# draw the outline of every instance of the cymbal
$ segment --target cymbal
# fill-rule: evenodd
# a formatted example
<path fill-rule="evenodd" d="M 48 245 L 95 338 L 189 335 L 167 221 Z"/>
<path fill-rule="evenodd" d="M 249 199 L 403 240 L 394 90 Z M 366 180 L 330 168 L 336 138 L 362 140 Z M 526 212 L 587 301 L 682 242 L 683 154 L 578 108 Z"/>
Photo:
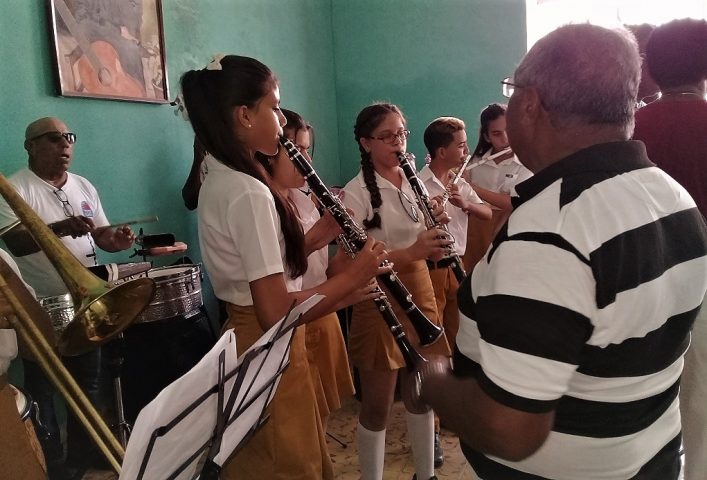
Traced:
<path fill-rule="evenodd" d="M 109 341 L 129 327 L 143 310 L 148 306 L 155 293 L 155 284 L 152 278 L 139 278 L 119 285 L 109 290 L 81 308 L 60 336 L 57 347 L 60 353 L 65 356 L 74 356 L 83 354 Z"/>

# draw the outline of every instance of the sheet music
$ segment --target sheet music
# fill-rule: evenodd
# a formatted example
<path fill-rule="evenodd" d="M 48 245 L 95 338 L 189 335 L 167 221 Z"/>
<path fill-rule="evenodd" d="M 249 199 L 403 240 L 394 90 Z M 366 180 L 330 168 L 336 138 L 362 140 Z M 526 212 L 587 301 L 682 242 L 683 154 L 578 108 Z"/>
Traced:
<path fill-rule="evenodd" d="M 195 367 L 167 387 L 139 413 L 128 444 L 120 479 L 137 479 L 153 433 L 157 429 L 165 426 L 181 415 L 193 403 L 218 383 L 219 357 L 223 351 L 226 375 L 240 366 L 243 359 L 251 352 L 267 344 L 280 332 L 280 328 L 287 330 L 270 348 L 263 349 L 252 361 L 246 371 L 242 390 L 237 393 L 236 408 L 247 394 L 249 399 L 288 361 L 289 347 L 293 329 L 286 328 L 325 297 L 314 295 L 298 305 L 284 318 L 278 322 L 241 356 L 237 356 L 235 335 L 231 329 L 223 335 L 216 344 Z M 156 438 L 142 479 L 167 478 L 197 450 L 208 442 L 213 434 L 217 418 L 217 394 L 213 393 L 162 436 Z M 225 461 L 251 427 L 257 422 L 264 407 L 271 399 L 273 395 L 259 395 L 255 400 L 225 431 L 220 451 L 214 460 L 219 466 Z M 194 478 L 200 456 L 175 478 L 180 479 Z M 240 373 L 225 382 L 224 402 L 226 402 Z"/>

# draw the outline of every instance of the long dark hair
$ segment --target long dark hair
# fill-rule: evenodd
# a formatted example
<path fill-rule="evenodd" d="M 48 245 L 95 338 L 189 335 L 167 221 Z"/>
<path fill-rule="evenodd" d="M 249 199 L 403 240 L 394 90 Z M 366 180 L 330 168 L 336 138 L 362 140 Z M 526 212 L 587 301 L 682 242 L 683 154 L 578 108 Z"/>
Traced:
<path fill-rule="evenodd" d="M 363 220 L 363 224 L 366 229 L 381 228 L 381 219 L 379 213 L 379 209 L 382 204 L 382 200 L 379 188 L 376 183 L 374 167 L 371 158 L 370 153 L 366 152 L 361 144 L 360 139 L 370 137 L 371 133 L 379 126 L 388 114 L 394 113 L 400 116 L 405 126 L 406 120 L 401 110 L 396 105 L 388 103 L 375 103 L 366 107 L 358 114 L 354 128 L 354 137 L 358 144 L 361 157 L 361 167 L 366 187 L 369 192 L 371 199 L 371 204 L 374 213 L 372 218 Z"/>
<path fill-rule="evenodd" d="M 234 133 L 234 108 L 241 106 L 254 107 L 269 91 L 277 86 L 277 78 L 267 66 L 255 59 L 236 55 L 228 55 L 221 59 L 220 64 L 222 68 L 218 70 L 201 69 L 188 71 L 181 76 L 181 87 L 190 121 L 196 135 L 210 154 L 230 168 L 249 175 L 265 184 L 272 192 L 286 244 L 285 255 L 285 263 L 292 278 L 302 275 L 307 270 L 307 261 L 304 248 L 304 236 L 302 228 L 291 206 L 272 185 L 271 177 L 259 162 L 255 160 L 251 152 Z"/>
<path fill-rule="evenodd" d="M 480 116 L 480 122 L 479 137 L 477 145 L 474 150 L 472 156 L 476 156 L 481 157 L 486 151 L 492 147 L 492 144 L 486 140 L 485 135 L 488 135 L 489 124 L 493 121 L 505 115 L 506 113 L 506 105 L 493 103 L 489 105 L 482 110 Z"/>

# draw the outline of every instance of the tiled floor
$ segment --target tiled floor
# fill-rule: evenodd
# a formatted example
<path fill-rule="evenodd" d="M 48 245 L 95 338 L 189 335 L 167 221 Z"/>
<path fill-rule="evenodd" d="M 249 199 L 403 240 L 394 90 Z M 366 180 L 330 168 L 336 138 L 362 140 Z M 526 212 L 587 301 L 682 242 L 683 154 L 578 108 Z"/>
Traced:
<path fill-rule="evenodd" d="M 327 442 L 334 466 L 335 478 L 343 480 L 356 480 L 360 479 L 357 448 L 355 438 L 359 407 L 359 403 L 353 398 L 346 402 L 342 409 L 334 413 L 329 419 L 328 432 L 348 446 L 344 448 L 328 435 Z M 406 439 L 406 430 L 404 414 L 404 408 L 401 402 L 395 402 L 386 436 L 386 448 L 384 480 L 410 480 L 415 472 L 410 446 Z M 445 463 L 436 473 L 439 479 L 456 480 L 476 480 L 476 477 L 466 461 L 460 449 L 457 437 L 453 434 L 443 429 L 441 433 L 441 441 L 445 456 Z"/>

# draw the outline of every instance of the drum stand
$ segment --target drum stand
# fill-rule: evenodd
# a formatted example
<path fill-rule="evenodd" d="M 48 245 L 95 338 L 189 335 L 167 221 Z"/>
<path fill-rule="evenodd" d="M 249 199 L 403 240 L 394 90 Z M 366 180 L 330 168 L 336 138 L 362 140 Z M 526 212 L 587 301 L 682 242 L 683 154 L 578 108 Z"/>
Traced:
<path fill-rule="evenodd" d="M 118 433 L 118 438 L 123 448 L 126 448 L 131 431 L 131 425 L 126 421 L 125 417 L 121 381 L 121 375 L 124 362 L 124 338 L 122 332 L 106 345 L 108 357 L 108 364 L 111 376 L 113 380 L 115 413 L 116 421 L 115 427 Z"/>

